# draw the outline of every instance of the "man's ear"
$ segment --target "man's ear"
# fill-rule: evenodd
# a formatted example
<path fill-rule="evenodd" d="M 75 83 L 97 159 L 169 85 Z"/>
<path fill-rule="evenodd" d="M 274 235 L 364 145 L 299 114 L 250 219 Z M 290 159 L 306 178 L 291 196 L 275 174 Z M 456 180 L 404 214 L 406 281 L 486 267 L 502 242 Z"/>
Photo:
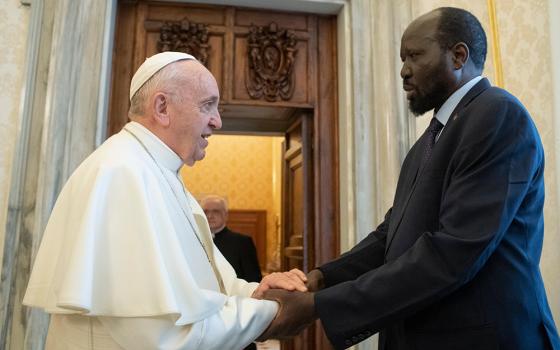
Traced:
<path fill-rule="evenodd" d="M 169 106 L 169 98 L 163 92 L 159 92 L 154 95 L 152 102 L 154 121 L 164 127 L 168 127 L 170 123 Z"/>
<path fill-rule="evenodd" d="M 453 61 L 454 68 L 457 70 L 463 68 L 466 64 L 469 59 L 469 50 L 467 45 L 463 42 L 459 42 L 452 47 L 451 50 Z"/>

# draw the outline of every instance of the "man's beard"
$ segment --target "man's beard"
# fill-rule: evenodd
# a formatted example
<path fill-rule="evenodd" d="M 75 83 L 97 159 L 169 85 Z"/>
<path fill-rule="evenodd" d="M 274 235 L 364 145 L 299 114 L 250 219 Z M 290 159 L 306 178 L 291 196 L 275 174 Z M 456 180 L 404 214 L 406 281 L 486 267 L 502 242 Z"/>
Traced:
<path fill-rule="evenodd" d="M 416 96 L 409 101 L 409 109 L 414 115 L 419 116 L 435 108 L 439 108 L 445 101 L 449 95 L 449 88 L 442 78 L 432 82 L 428 88 L 426 93 L 422 93 L 418 92 Z"/>
<path fill-rule="evenodd" d="M 419 116 L 435 108 L 439 109 L 452 92 L 452 83 L 447 75 L 444 66 L 445 63 L 442 58 L 434 71 L 427 75 L 433 77 L 421 91 L 417 90 L 417 93 L 415 97 L 409 100 L 409 109 L 414 115 Z"/>

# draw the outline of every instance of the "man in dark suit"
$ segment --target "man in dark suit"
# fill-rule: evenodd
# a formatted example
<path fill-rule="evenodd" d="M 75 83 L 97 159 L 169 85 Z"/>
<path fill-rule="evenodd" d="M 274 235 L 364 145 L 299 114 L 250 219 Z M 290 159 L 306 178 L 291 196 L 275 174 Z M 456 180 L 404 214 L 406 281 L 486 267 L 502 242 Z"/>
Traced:
<path fill-rule="evenodd" d="M 308 273 L 308 286 L 314 293 L 285 293 L 275 290 L 265 293 L 265 297 L 281 302 L 281 312 L 261 338 L 294 335 L 317 317 L 321 320 L 329 339 L 336 349 L 347 348 L 380 331 L 380 350 L 429 349 L 477 350 L 494 349 L 520 350 L 539 349 L 560 349 L 560 342 L 548 303 L 539 267 L 543 239 L 544 155 L 539 135 L 529 114 L 517 99 L 504 90 L 492 86 L 481 75 L 487 51 L 486 36 L 478 20 L 469 12 L 454 8 L 440 8 L 418 18 L 409 25 L 401 40 L 402 79 L 411 111 L 418 116 L 434 109 L 434 117 L 425 133 L 412 148 L 403 163 L 393 204 L 380 225 L 348 253 Z"/>
<path fill-rule="evenodd" d="M 209 195 L 202 199 L 201 205 L 207 217 L 211 232 L 214 238 L 214 242 L 220 251 L 235 270 L 237 277 L 245 280 L 249 282 L 259 282 L 262 278 L 255 246 L 251 237 L 246 235 L 234 232 L 228 229 L 226 225 L 228 216 L 227 202 L 224 198 L 216 195 Z"/>

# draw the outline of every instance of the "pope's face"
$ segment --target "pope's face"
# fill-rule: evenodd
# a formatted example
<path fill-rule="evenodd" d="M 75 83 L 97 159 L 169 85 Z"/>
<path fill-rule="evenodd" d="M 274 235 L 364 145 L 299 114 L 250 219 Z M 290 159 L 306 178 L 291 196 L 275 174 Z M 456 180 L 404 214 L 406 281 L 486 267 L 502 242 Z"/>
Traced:
<path fill-rule="evenodd" d="M 181 84 L 176 87 L 175 98 L 171 99 L 169 107 L 172 113 L 172 117 L 170 121 L 170 128 L 172 132 L 170 146 L 188 166 L 192 166 L 195 162 L 203 159 L 205 155 L 205 150 L 208 144 L 208 138 L 212 133 L 214 129 L 220 129 L 222 124 L 218 109 L 219 93 L 216 81 L 209 71 L 197 62 L 187 61 L 180 64 L 186 64 L 196 65 L 194 69 L 190 66 L 188 83 Z"/>

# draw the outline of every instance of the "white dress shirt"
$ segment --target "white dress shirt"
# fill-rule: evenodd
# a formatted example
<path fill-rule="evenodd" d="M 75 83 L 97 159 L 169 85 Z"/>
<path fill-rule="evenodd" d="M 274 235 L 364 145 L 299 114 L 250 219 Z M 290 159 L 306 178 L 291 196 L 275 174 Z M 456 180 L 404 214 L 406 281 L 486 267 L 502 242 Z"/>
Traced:
<path fill-rule="evenodd" d="M 479 82 L 482 78 L 481 76 L 477 76 L 465 84 L 451 95 L 434 115 L 435 118 L 444 125 L 436 137 L 436 143 L 443 131 L 452 113 L 458 104 L 461 100 L 475 84 Z"/>

